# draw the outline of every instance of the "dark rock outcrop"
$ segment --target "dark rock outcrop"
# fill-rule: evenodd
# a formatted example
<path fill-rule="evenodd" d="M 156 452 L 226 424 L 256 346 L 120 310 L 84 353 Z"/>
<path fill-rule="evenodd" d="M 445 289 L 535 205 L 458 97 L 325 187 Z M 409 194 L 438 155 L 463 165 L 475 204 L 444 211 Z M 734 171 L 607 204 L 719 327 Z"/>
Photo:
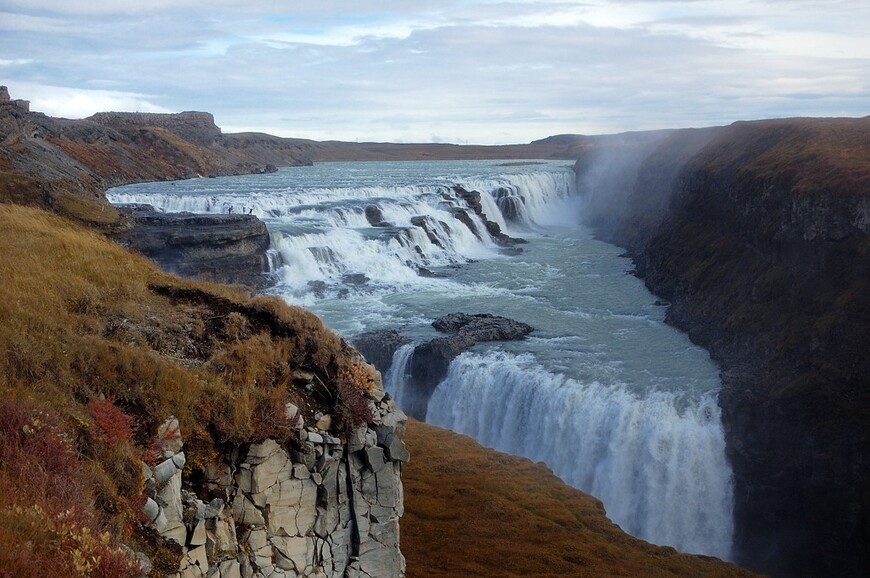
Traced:
<path fill-rule="evenodd" d="M 856 119 L 762 121 L 700 131 L 677 131 L 654 145 L 592 153 L 577 164 L 578 184 L 590 191 L 590 213 L 601 235 L 627 247 L 650 290 L 671 302 L 666 319 L 707 349 L 722 367 L 723 389 L 720 395 L 728 452 L 735 474 L 735 555 L 741 564 L 780 576 L 870 575 L 870 357 L 865 352 L 870 336 L 870 118 Z M 597 162 L 610 161 L 610 195 L 600 195 L 608 181 Z M 619 157 L 633 161 L 620 170 Z"/>
<path fill-rule="evenodd" d="M 523 244 L 528 242 L 524 239 L 510 236 L 501 231 L 501 227 L 496 223 L 488 219 L 483 210 L 481 202 L 481 193 L 478 191 L 469 191 L 460 186 L 455 186 L 451 188 L 455 194 L 466 203 L 471 210 L 480 218 L 490 235 L 497 244 L 503 247 L 512 247 L 518 244 Z M 455 216 L 468 227 L 475 235 L 479 234 L 473 225 L 469 216 L 463 211 L 456 211 Z"/>
<path fill-rule="evenodd" d="M 253 215 L 200 215 L 189 213 L 163 213 L 151 210 L 147 207 L 132 210 L 129 228 L 112 236 L 117 242 L 141 253 L 157 262 L 163 269 L 182 276 L 200 278 L 226 283 L 241 284 L 255 288 L 263 288 L 269 281 L 264 274 L 268 267 L 266 252 L 269 246 L 269 235 L 263 222 Z"/>
<path fill-rule="evenodd" d="M 415 347 L 410 363 L 410 374 L 415 395 L 407 400 L 403 409 L 409 414 L 420 419 L 424 419 L 429 399 L 437 386 L 445 377 L 450 364 L 453 359 L 479 342 L 492 341 L 520 340 L 534 330 L 531 326 L 507 318 L 485 314 L 451 313 L 436 320 L 432 325 L 439 331 L 455 333 L 450 336 L 436 338 Z"/>
<path fill-rule="evenodd" d="M 521 340 L 534 330 L 531 326 L 507 318 L 486 314 L 451 313 L 436 320 L 432 325 L 439 331 L 454 334 L 436 338 L 416 346 L 410 359 L 409 373 L 411 382 L 406 389 L 402 410 L 417 419 L 424 420 L 429 399 L 437 386 L 445 377 L 452 360 L 479 342 L 494 341 Z M 412 341 L 394 330 L 378 330 L 361 334 L 352 343 L 364 357 L 384 374 L 390 369 L 396 350 Z"/>
<path fill-rule="evenodd" d="M 393 225 L 386 221 L 380 208 L 375 205 L 367 205 L 364 210 L 366 219 L 372 227 L 389 227 Z"/>
<path fill-rule="evenodd" d="M 459 312 L 449 314 L 437 319 L 432 324 L 435 329 L 442 332 L 456 333 L 468 336 L 476 342 L 491 341 L 520 340 L 526 336 L 534 330 L 530 325 L 503 317 L 487 314 L 468 314 Z"/>
<path fill-rule="evenodd" d="M 456 334 L 448 337 L 438 337 L 415 347 L 410 363 L 411 389 L 413 396 L 408 395 L 403 410 L 409 415 L 421 420 L 425 419 L 429 399 L 437 386 L 445 377 L 451 361 L 459 355 L 472 347 L 475 343 L 474 339 L 467 335 Z"/>
<path fill-rule="evenodd" d="M 384 375 L 389 371 L 396 351 L 402 346 L 410 343 L 410 339 L 402 335 L 398 331 L 391 329 L 386 329 L 362 333 L 353 340 L 354 347 Z"/>

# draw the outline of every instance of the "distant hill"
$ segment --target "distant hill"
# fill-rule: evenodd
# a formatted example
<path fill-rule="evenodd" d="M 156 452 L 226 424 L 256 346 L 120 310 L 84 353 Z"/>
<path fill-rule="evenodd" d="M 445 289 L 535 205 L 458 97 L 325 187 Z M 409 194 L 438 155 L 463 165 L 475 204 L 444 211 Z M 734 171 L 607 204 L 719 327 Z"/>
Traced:
<path fill-rule="evenodd" d="M 39 206 L 80 221 L 108 228 L 121 226 L 124 220 L 105 200 L 103 193 L 106 189 L 126 183 L 267 172 L 279 167 L 306 165 L 320 161 L 456 160 L 469 159 L 574 159 L 588 146 L 611 140 L 619 141 L 622 136 L 589 137 L 578 135 L 562 135 L 524 144 L 496 146 L 421 143 L 417 144 L 328 142 L 278 137 L 261 133 L 224 134 L 209 113 L 192 111 L 173 114 L 116 112 L 99 113 L 82 120 L 54 118 L 30 110 L 25 101 L 11 99 L 4 86 L 0 94 L 0 200 Z"/>

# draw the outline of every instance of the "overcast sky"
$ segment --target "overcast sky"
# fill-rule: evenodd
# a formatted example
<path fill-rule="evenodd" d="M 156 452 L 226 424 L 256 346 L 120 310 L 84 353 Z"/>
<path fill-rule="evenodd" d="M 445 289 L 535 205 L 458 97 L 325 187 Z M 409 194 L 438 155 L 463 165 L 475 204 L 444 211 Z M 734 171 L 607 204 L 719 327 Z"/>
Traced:
<path fill-rule="evenodd" d="M 196 109 L 212 112 L 225 133 L 252 130 L 300 138 L 406 142 L 519 143 L 559 133 L 597 134 L 634 130 L 725 124 L 738 120 L 793 116 L 870 116 L 870 0 L 719 0 L 445 1 L 423 0 L 340 1 L 178 0 L 0 0 L 0 84 L 8 84 L 12 97 L 32 100 L 32 109 L 73 119 L 106 110 L 173 112 Z"/>

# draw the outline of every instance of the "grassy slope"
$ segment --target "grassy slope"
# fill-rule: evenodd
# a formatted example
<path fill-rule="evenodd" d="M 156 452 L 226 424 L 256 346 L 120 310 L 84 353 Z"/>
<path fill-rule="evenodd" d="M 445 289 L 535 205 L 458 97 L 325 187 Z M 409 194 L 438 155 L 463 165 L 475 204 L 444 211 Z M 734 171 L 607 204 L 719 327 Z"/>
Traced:
<path fill-rule="evenodd" d="M 43 576 L 48 563 L 60 575 L 121 577 L 129 575 L 126 558 L 117 548 L 118 540 L 147 552 L 164 571 L 178 555 L 162 546 L 139 523 L 138 513 L 143 494 L 141 462 L 158 459 L 152 448 L 157 425 L 172 414 L 180 420 L 191 475 L 224 443 L 241 443 L 272 437 L 294 443 L 295 438 L 284 417 L 284 404 L 289 398 L 302 408 L 309 423 L 317 410 L 329 411 L 341 422 L 359 418 L 349 413 L 371 379 L 354 360 L 356 354 L 312 314 L 270 298 L 251 298 L 218 286 L 182 281 L 158 270 L 153 264 L 66 220 L 39 209 L 0 204 L 0 399 L 0 551 L 0 576 Z M 328 390 L 308 392 L 296 386 L 293 373 L 297 368 L 314 372 Z"/>
<path fill-rule="evenodd" d="M 671 548 L 655 546 L 629 536 L 607 518 L 599 500 L 563 484 L 545 465 L 484 448 L 469 438 L 423 423 L 411 421 L 406 438 L 413 458 L 403 471 L 406 513 L 402 520 L 402 549 L 407 559 L 408 577 L 555 576 L 716 576 L 723 577 L 752 576 L 749 572 L 713 558 L 681 554 Z"/>

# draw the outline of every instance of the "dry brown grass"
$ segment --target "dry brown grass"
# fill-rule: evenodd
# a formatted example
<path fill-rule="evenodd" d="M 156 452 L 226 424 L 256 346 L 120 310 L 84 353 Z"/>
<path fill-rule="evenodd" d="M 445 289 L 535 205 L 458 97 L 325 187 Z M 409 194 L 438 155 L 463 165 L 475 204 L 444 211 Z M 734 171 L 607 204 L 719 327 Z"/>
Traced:
<path fill-rule="evenodd" d="M 711 171 L 739 171 L 747 178 L 753 178 L 790 187 L 795 194 L 865 194 L 870 180 L 870 117 L 859 119 L 786 119 L 735 123 L 723 129 L 714 141 L 694 163 Z"/>
<path fill-rule="evenodd" d="M 180 419 L 190 469 L 203 465 L 221 444 L 257 441 L 269 437 L 292 442 L 295 435 L 284 417 L 284 404 L 292 399 L 311 422 L 316 411 L 339 413 L 342 405 L 364 399 L 368 381 L 359 378 L 349 390 L 344 376 L 372 373 L 355 360 L 355 352 L 308 311 L 288 306 L 273 298 L 253 298 L 221 286 L 179 280 L 158 270 L 152 263 L 62 218 L 34 208 L 0 204 L 0 404 L 0 425 L 6 424 L 0 464 L 0 532 L 6 549 L 24 548 L 29 534 L 18 529 L 36 516 L 50 521 L 72 506 L 94 535 L 110 529 L 112 538 L 107 548 L 120 539 L 149 551 L 160 559 L 156 544 L 138 524 L 137 505 L 142 493 L 140 458 L 147 460 L 157 425 L 172 414 Z M 301 369 L 314 373 L 321 387 L 308 391 L 295 381 L 294 372 Z M 28 576 L 21 559 L 2 561 Z M 47 546 L 40 560 L 62 555 Z M 26 424 L 39 434 L 35 437 L 22 429 Z"/>
<path fill-rule="evenodd" d="M 403 552 L 407 559 L 407 576 L 411 578 L 432 577 L 471 577 L 638 576 L 746 577 L 755 575 L 714 558 L 677 553 L 673 548 L 655 546 L 629 536 L 607 518 L 599 500 L 563 484 L 545 465 L 484 448 L 469 438 L 413 420 L 409 425 L 406 439 L 413 458 L 403 469 L 406 511 L 401 523 Z"/>

